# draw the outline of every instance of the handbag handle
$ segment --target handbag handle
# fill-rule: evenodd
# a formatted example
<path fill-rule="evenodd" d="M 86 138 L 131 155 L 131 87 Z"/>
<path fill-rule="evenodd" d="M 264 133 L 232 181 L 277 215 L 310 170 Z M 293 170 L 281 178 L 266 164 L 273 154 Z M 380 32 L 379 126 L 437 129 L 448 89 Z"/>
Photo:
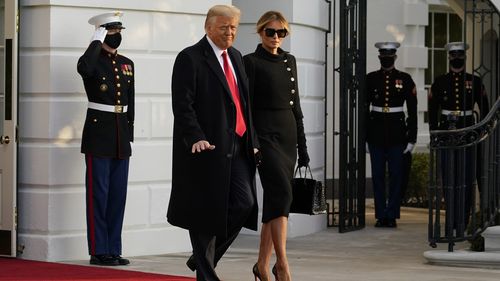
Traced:
<path fill-rule="evenodd" d="M 309 165 L 308 165 L 306 166 L 305 167 L 304 177 L 302 177 L 302 172 L 300 171 L 302 171 L 301 167 L 297 166 L 295 170 L 294 177 L 296 177 L 298 171 L 299 174 L 299 177 L 302 178 L 307 178 L 307 173 L 309 170 L 310 178 L 313 179 L 312 171 L 311 170 Z"/>

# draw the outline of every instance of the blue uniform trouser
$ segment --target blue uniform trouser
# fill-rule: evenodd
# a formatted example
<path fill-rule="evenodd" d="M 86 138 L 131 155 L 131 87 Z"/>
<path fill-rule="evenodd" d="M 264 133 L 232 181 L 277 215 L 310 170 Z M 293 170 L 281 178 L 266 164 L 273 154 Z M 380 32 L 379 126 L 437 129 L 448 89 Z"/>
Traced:
<path fill-rule="evenodd" d="M 86 166 L 86 201 L 87 223 L 87 236 L 89 255 L 121 255 L 122 244 L 121 237 L 126 198 L 129 164 L 129 159 L 100 158 L 89 154 L 85 154 Z"/>
<path fill-rule="evenodd" d="M 403 167 L 403 152 L 406 145 L 398 145 L 389 147 L 385 147 L 369 144 L 369 149 L 371 158 L 372 176 L 373 187 L 375 203 L 375 215 L 376 219 L 396 219 L 400 217 L 401 190 Z M 388 165 L 389 175 L 389 193 L 386 197 L 386 164 Z"/>

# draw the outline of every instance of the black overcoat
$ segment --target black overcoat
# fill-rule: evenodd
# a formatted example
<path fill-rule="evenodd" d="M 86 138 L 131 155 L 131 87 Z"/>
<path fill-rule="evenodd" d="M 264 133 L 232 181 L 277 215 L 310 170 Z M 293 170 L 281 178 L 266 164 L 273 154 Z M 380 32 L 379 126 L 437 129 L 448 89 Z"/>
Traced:
<path fill-rule="evenodd" d="M 187 229 L 215 235 L 226 235 L 232 152 L 236 138 L 235 130 L 236 109 L 223 71 L 206 36 L 196 44 L 185 49 L 179 53 L 175 61 L 172 77 L 172 105 L 174 116 L 172 180 L 172 189 L 167 214 L 168 223 Z M 248 79 L 243 65 L 241 53 L 232 47 L 227 50 L 234 67 L 240 92 L 240 99 L 247 126 L 247 130 L 245 143 L 252 170 L 252 192 L 257 203 L 254 179 L 256 165 L 252 149 L 258 146 L 254 133 L 248 98 Z M 211 144 L 215 145 L 215 149 L 193 154 L 191 150 L 193 144 L 201 140 L 206 140 Z M 257 204 L 255 204 L 251 215 L 244 226 L 253 230 L 257 230 Z"/>

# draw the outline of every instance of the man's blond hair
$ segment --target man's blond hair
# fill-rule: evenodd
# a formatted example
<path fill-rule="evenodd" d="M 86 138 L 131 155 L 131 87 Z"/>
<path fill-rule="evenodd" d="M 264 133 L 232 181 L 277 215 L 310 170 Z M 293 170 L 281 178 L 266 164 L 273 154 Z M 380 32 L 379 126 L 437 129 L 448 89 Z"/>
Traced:
<path fill-rule="evenodd" d="M 235 18 L 239 21 L 241 13 L 240 9 L 232 5 L 216 5 L 212 7 L 211 7 L 208 12 L 206 17 L 205 24 L 205 29 L 212 22 L 215 17 L 222 16 L 226 17 Z"/>

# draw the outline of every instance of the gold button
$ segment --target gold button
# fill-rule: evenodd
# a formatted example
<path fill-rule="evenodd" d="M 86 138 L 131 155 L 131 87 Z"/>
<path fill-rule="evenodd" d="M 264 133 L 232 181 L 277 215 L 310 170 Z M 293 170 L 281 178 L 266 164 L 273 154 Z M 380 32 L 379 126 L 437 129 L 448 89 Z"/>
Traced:
<path fill-rule="evenodd" d="M 117 86 L 119 89 L 121 87 L 120 83 L 118 83 Z"/>
<path fill-rule="evenodd" d="M 292 89 L 291 92 L 293 94 L 296 92 L 295 89 Z"/>
<path fill-rule="evenodd" d="M 291 101 L 289 103 L 292 107 L 294 103 L 295 102 Z"/>
<path fill-rule="evenodd" d="M 456 100 L 456 104 L 459 104 L 459 102 L 460 101 Z"/>
<path fill-rule="evenodd" d="M 385 98 L 386 101 L 389 101 L 389 98 Z"/>
<path fill-rule="evenodd" d="M 121 104 L 121 101 L 119 100 L 116 101 L 118 102 L 116 103 Z"/>
<path fill-rule="evenodd" d="M 116 79 L 119 79 L 121 77 L 118 75 L 116 75 Z"/>
<path fill-rule="evenodd" d="M 106 80 L 106 77 L 102 77 L 102 80 Z"/>
<path fill-rule="evenodd" d="M 116 64 L 116 61 L 112 61 L 113 64 Z"/>
<path fill-rule="evenodd" d="M 291 68 L 289 67 L 287 67 L 287 71 L 291 71 Z"/>
<path fill-rule="evenodd" d="M 457 83 L 455 83 L 455 86 L 459 86 L 459 84 Z"/>
<path fill-rule="evenodd" d="M 387 95 L 389 95 L 389 92 L 384 93 Z"/>
<path fill-rule="evenodd" d="M 386 79 L 389 79 L 389 76 L 386 76 Z"/>
<path fill-rule="evenodd" d="M 121 96 L 121 92 L 117 92 L 117 95 L 120 96 Z"/>
<path fill-rule="evenodd" d="M 388 105 L 388 103 L 385 103 L 384 106 L 387 107 Z"/>
<path fill-rule="evenodd" d="M 389 80 L 386 80 L 385 83 L 388 84 L 389 82 Z"/>
<path fill-rule="evenodd" d="M 285 59 L 284 61 L 286 64 L 287 60 L 287 59 Z"/>
<path fill-rule="evenodd" d="M 457 93 L 456 98 L 459 98 L 459 95 Z"/>
<path fill-rule="evenodd" d="M 114 71 L 117 72 L 118 72 L 118 68 L 115 68 Z"/>
<path fill-rule="evenodd" d="M 386 86 L 387 91 L 389 88 L 389 86 Z"/>
<path fill-rule="evenodd" d="M 459 92 L 459 91 L 458 87 L 456 90 L 455 88 L 455 92 Z"/>
<path fill-rule="evenodd" d="M 295 81 L 294 77 L 291 77 L 291 81 Z"/>
<path fill-rule="evenodd" d="M 93 119 L 93 122 L 97 122 L 97 119 Z"/>

